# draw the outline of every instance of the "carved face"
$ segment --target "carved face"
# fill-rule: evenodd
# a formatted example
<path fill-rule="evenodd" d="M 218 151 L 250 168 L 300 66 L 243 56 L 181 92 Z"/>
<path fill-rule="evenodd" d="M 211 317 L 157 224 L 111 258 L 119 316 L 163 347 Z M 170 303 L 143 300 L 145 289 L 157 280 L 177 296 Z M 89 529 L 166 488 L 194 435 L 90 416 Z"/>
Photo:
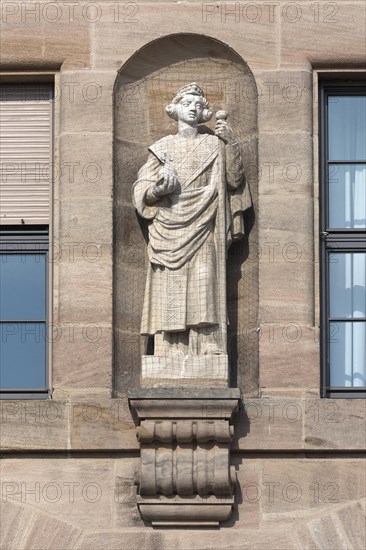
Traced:
<path fill-rule="evenodd" d="M 191 125 L 196 125 L 200 122 L 204 108 L 203 101 L 201 97 L 197 95 L 190 94 L 186 94 L 177 105 L 176 107 L 178 119 L 187 123 Z"/>

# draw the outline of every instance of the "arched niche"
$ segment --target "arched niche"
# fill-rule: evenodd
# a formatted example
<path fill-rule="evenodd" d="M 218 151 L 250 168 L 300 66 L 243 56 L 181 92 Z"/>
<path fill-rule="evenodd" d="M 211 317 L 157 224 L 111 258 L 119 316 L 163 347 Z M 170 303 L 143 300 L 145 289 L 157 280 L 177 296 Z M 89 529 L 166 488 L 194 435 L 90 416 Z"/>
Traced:
<path fill-rule="evenodd" d="M 245 220 L 248 236 L 231 247 L 228 260 L 229 357 L 231 373 L 230 386 L 239 386 L 246 395 L 255 395 L 258 387 L 258 345 L 256 329 L 258 308 L 258 260 L 257 231 L 254 218 L 257 200 L 257 94 L 255 80 L 246 63 L 229 47 L 216 39 L 194 34 L 176 34 L 161 38 L 147 45 L 134 54 L 119 71 L 114 88 L 114 342 L 114 392 L 116 396 L 139 384 L 141 356 L 149 349 L 149 340 L 139 334 L 147 264 L 146 238 L 147 226 L 137 215 L 132 203 L 132 187 L 139 169 L 147 159 L 149 146 L 163 136 L 177 133 L 176 123 L 165 114 L 164 109 L 181 86 L 194 81 L 202 87 L 213 111 L 225 108 L 240 143 L 254 207 L 247 211 Z M 214 118 L 206 125 L 213 129 L 215 122 Z"/>

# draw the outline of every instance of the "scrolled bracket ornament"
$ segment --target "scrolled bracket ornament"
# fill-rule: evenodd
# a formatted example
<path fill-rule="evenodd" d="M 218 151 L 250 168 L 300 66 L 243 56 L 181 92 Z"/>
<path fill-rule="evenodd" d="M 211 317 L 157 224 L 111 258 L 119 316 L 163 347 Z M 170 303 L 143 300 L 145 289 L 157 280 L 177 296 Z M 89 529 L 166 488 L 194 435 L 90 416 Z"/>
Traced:
<path fill-rule="evenodd" d="M 239 390 L 229 389 L 214 392 L 219 388 L 201 389 L 192 389 L 183 396 L 181 390 L 169 388 L 169 398 L 165 390 L 149 389 L 134 390 L 130 398 L 130 406 L 137 414 L 139 421 L 137 436 L 141 449 L 140 470 L 138 484 L 138 507 L 141 517 L 154 526 L 192 526 L 217 525 L 229 519 L 233 509 L 236 480 L 236 473 L 234 467 L 230 465 L 230 444 L 234 435 L 234 427 L 229 421 L 237 407 L 239 399 Z"/>

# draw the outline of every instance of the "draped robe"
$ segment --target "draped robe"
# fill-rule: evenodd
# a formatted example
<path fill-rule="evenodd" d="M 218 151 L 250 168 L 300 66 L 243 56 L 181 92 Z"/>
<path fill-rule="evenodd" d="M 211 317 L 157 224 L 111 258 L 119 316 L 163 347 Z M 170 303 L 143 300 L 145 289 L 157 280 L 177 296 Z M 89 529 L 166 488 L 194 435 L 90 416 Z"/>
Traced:
<path fill-rule="evenodd" d="M 152 335 L 158 332 L 176 332 L 199 326 L 216 325 L 220 324 L 220 289 L 218 273 L 218 261 L 225 261 L 218 252 L 219 234 L 220 229 L 228 246 L 233 239 L 243 236 L 243 222 L 241 214 L 247 206 L 248 198 L 244 193 L 244 173 L 238 145 L 225 146 L 226 154 L 224 160 L 220 146 L 224 144 L 215 136 L 208 134 L 198 134 L 195 139 L 185 138 L 178 135 L 165 137 L 149 147 L 150 154 L 146 163 L 139 171 L 138 178 L 133 187 L 133 201 L 138 212 L 143 218 L 150 219 L 148 253 L 150 265 L 148 270 L 141 327 L 141 334 Z M 174 192 L 161 198 L 151 206 L 145 202 L 146 192 L 159 181 L 167 152 L 177 173 L 179 185 Z M 224 227 L 218 227 L 219 209 L 224 210 Z M 224 195 L 220 200 L 220 190 L 224 189 Z"/>

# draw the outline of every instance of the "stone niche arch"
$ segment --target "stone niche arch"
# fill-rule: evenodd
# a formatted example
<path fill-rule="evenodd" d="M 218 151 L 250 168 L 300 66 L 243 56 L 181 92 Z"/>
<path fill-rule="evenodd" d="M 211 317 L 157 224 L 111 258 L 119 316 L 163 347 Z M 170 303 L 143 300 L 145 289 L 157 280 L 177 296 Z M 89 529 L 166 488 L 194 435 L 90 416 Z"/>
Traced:
<path fill-rule="evenodd" d="M 146 249 L 147 227 L 137 215 L 132 203 L 132 187 L 139 169 L 147 159 L 149 145 L 165 135 L 177 133 L 176 124 L 165 114 L 164 109 L 181 86 L 194 81 L 203 88 L 213 110 L 226 109 L 240 143 L 254 207 L 248 210 L 245 221 L 248 236 L 231 247 L 228 260 L 228 308 L 230 325 L 228 335 L 230 371 L 230 386 L 239 386 L 245 395 L 255 395 L 258 388 L 258 342 L 256 329 L 258 312 L 258 242 L 255 218 L 257 199 L 257 90 L 253 74 L 240 56 L 224 43 L 206 36 L 193 34 L 175 34 L 158 39 L 136 52 L 118 72 L 114 90 L 114 347 L 114 396 L 122 395 L 130 388 L 139 386 L 141 357 L 149 348 L 149 340 L 139 334 L 147 264 L 147 253 Z M 206 125 L 213 130 L 215 123 L 214 118 Z"/>

